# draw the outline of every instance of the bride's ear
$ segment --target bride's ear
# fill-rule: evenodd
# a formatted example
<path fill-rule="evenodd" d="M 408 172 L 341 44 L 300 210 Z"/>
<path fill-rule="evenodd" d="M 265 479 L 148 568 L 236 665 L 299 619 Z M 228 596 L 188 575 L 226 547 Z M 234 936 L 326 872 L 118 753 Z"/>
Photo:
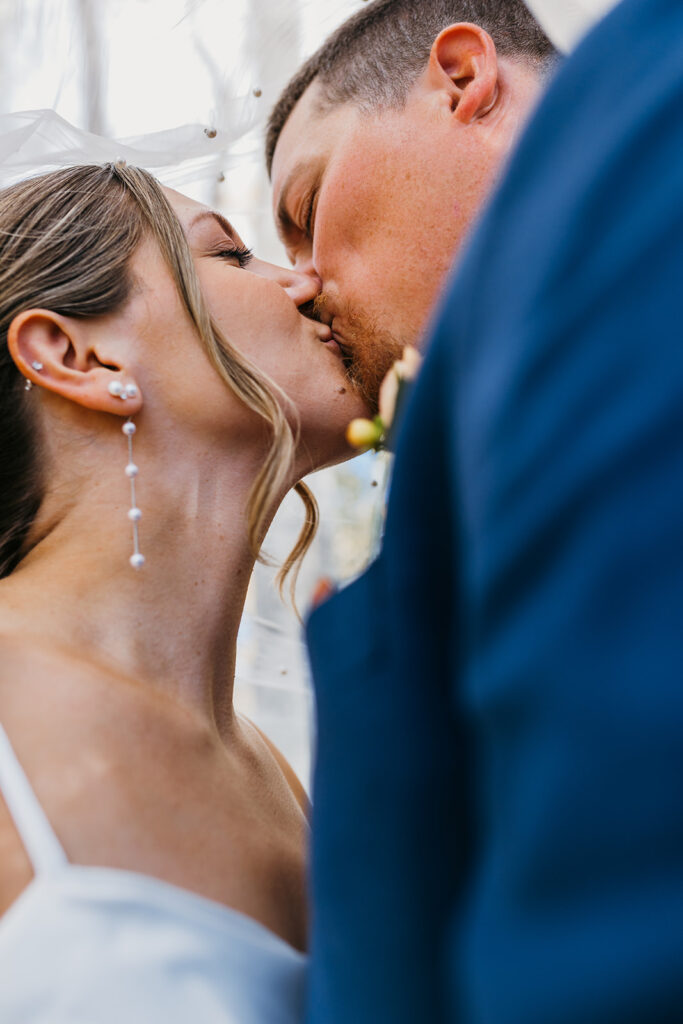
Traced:
<path fill-rule="evenodd" d="M 11 323 L 8 333 L 8 346 L 12 359 L 22 375 L 34 384 L 88 409 L 126 416 L 137 414 L 142 404 L 140 390 L 132 374 L 127 371 L 124 349 L 100 332 L 94 334 L 88 321 L 62 316 L 45 309 L 31 309 L 18 314 Z"/>

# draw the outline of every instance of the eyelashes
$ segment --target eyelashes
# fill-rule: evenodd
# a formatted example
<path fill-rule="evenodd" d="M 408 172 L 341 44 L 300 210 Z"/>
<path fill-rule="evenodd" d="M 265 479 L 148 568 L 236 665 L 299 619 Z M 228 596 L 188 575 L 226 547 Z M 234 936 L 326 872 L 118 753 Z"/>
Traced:
<path fill-rule="evenodd" d="M 314 216 L 317 196 L 317 192 L 315 189 L 308 198 L 301 217 L 303 225 L 303 229 L 307 236 L 311 239 L 313 230 Z"/>
<path fill-rule="evenodd" d="M 231 262 L 236 260 L 240 268 L 246 268 L 252 260 L 254 255 L 253 250 L 242 245 L 234 245 L 229 247 L 225 247 L 214 253 L 217 257 L 227 262 Z"/>

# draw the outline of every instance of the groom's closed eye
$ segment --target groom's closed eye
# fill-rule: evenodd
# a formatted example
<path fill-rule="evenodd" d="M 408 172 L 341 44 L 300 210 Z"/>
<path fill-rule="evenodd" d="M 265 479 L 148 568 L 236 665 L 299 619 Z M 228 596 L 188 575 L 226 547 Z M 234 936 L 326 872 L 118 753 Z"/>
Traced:
<path fill-rule="evenodd" d="M 313 189 L 304 199 L 301 206 L 301 210 L 298 218 L 301 230 L 305 233 L 308 238 L 312 240 L 313 234 L 318 194 L 318 189 Z"/>
<path fill-rule="evenodd" d="M 276 220 L 280 236 L 288 251 L 290 257 L 303 238 L 311 239 L 314 228 L 318 195 L 323 168 L 322 164 L 318 166 L 305 164 L 296 166 L 282 187 L 276 209 Z"/>
<path fill-rule="evenodd" d="M 289 220 L 288 227 L 283 239 L 288 257 L 293 266 L 297 266 L 300 261 L 306 260 L 311 257 L 318 194 L 318 190 L 314 189 L 305 194 L 293 215 Z"/>
<path fill-rule="evenodd" d="M 301 202 L 297 204 L 297 208 L 290 213 L 288 197 L 283 194 L 284 201 L 278 206 L 277 219 L 279 233 L 284 243 L 290 245 L 302 235 L 311 237 L 315 209 L 316 189 L 303 195 Z"/>

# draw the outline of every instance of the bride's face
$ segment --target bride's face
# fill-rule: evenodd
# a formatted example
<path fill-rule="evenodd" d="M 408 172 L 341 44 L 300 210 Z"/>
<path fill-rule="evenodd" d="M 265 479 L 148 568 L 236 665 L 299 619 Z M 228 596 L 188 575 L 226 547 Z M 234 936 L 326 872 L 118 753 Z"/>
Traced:
<path fill-rule="evenodd" d="M 229 343 L 280 387 L 291 401 L 300 425 L 300 449 L 311 461 L 304 471 L 337 461 L 351 454 L 344 435 L 350 419 L 369 414 L 365 403 L 349 383 L 339 350 L 331 339 L 329 328 L 300 314 L 297 306 L 316 297 L 316 286 L 308 276 L 273 266 L 250 256 L 241 239 L 224 218 L 173 190 L 165 190 L 187 237 L 202 291 L 213 319 Z M 165 264 L 149 242 L 144 244 L 134 260 L 134 270 L 142 286 L 132 304 L 136 319 L 143 308 L 147 337 L 151 331 L 156 342 L 153 378 L 174 416 L 190 429 L 204 431 L 232 444 L 263 437 L 262 421 L 232 394 L 210 363 L 183 308 Z"/>

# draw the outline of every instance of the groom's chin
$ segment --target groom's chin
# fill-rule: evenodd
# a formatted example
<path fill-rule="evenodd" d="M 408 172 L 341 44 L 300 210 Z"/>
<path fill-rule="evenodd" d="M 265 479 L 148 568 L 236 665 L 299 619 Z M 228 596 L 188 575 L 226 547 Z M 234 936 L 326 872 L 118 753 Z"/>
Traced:
<path fill-rule="evenodd" d="M 378 411 L 379 393 L 382 382 L 394 363 L 401 358 L 405 345 L 389 333 L 378 328 L 361 314 L 354 314 L 348 318 L 348 329 L 342 343 L 344 349 L 347 372 L 350 382 L 369 406 L 373 415 Z"/>

